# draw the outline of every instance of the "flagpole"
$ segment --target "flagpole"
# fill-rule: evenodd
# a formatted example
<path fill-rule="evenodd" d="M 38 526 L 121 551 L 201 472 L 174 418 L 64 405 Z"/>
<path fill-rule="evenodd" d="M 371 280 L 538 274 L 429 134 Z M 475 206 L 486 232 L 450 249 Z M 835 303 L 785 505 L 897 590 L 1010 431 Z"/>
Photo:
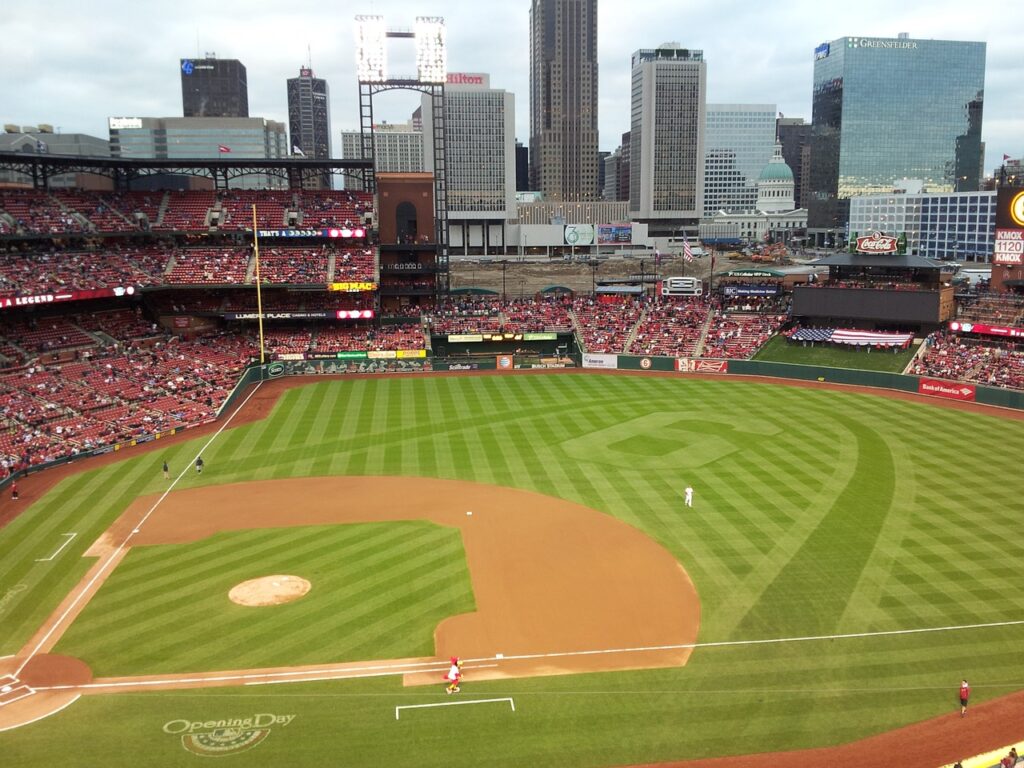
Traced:
<path fill-rule="evenodd" d="M 253 239 L 255 263 L 256 294 L 257 296 L 257 313 L 259 336 L 260 366 L 264 366 L 265 360 L 263 318 L 261 292 L 261 283 L 258 239 L 256 203 L 252 204 L 253 224 Z"/>

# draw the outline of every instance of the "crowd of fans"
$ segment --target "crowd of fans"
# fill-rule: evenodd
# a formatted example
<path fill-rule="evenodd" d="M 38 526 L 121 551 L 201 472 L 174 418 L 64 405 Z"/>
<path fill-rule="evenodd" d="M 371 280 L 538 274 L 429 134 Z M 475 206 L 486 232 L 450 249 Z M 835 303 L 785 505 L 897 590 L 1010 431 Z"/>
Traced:
<path fill-rule="evenodd" d="M 702 355 L 706 357 L 732 359 L 748 359 L 782 328 L 789 317 L 785 314 L 740 313 L 736 312 L 726 313 L 715 314 L 702 350 Z"/>
<path fill-rule="evenodd" d="M 925 340 L 925 352 L 914 360 L 910 370 L 912 374 L 974 382 L 989 386 L 1024 389 L 1024 345 L 1007 343 L 993 344 L 940 331 L 932 334 Z"/>

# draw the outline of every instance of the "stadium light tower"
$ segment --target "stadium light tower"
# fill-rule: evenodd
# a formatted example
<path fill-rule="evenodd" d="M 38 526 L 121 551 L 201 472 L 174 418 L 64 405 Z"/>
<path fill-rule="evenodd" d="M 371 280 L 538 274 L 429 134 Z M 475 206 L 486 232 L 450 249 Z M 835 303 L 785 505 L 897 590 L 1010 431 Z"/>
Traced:
<path fill-rule="evenodd" d="M 431 126 L 424 126 L 424 141 L 431 141 L 433 149 L 434 222 L 437 272 L 436 293 L 447 293 L 450 287 L 446 171 L 445 86 L 447 79 L 446 27 L 443 17 L 429 16 L 416 17 L 414 29 L 387 29 L 382 16 L 355 16 L 356 32 L 357 77 L 360 90 L 360 125 L 362 158 L 375 159 L 373 96 L 384 91 L 400 89 L 417 91 L 428 95 L 431 100 Z M 386 47 L 388 39 L 413 39 L 415 44 L 417 73 L 415 77 L 397 78 L 388 75 Z M 370 169 L 364 177 L 365 189 L 371 193 L 376 191 L 375 171 Z"/>
<path fill-rule="evenodd" d="M 416 17 L 415 30 L 417 68 L 418 81 L 425 83 L 445 83 L 447 71 L 446 30 L 444 19 L 440 17 Z"/>
<path fill-rule="evenodd" d="M 383 18 L 379 16 L 355 16 L 355 29 L 357 56 L 357 77 L 360 82 L 374 82 L 378 83 L 387 81 L 387 60 L 385 40 L 386 36 L 386 29 Z"/>

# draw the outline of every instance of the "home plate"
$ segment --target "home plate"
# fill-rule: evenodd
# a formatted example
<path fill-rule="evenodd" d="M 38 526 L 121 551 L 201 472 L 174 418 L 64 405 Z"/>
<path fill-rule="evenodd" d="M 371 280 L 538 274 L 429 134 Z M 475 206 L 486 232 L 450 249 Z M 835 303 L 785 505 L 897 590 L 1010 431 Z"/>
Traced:
<path fill-rule="evenodd" d="M 12 686 L 8 685 L 6 685 L 1 688 L 0 689 L 0 693 L 7 693 L 11 691 L 12 690 Z"/>

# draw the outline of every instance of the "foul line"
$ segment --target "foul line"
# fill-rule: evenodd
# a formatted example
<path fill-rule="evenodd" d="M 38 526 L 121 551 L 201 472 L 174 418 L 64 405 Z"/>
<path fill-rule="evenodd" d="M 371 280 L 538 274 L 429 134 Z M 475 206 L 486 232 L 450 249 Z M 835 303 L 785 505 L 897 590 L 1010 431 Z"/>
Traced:
<path fill-rule="evenodd" d="M 403 705 L 395 707 L 395 714 L 396 720 L 400 720 L 400 710 L 406 709 L 425 708 L 448 706 L 476 704 L 500 702 L 509 702 L 511 707 L 512 712 L 516 712 L 514 701 L 511 697 L 504 698 L 452 701 L 413 705 Z"/>
<path fill-rule="evenodd" d="M 739 646 L 764 645 L 827 640 L 854 639 L 941 632 L 1024 625 L 1024 620 L 1009 621 L 910 629 L 854 633 L 746 640 L 699 642 L 691 643 L 589 650 L 513 655 L 503 655 L 478 659 L 470 659 L 466 661 L 483 661 L 495 658 L 502 660 L 525 660 L 624 653 L 696 649 Z"/>
<path fill-rule="evenodd" d="M 331 668 L 269 672 L 259 672 L 145 680 L 129 680 L 68 685 L 39 686 L 38 690 L 45 691 L 147 687 L 181 684 L 212 683 L 242 681 L 244 685 L 262 685 L 278 683 L 297 683 L 417 673 L 441 673 L 447 671 L 449 664 L 439 661 L 429 661 L 363 666 L 340 669 Z M 473 664 L 470 668 L 496 667 L 498 664 Z"/>
<path fill-rule="evenodd" d="M 245 686 L 290 683 L 301 683 L 375 677 L 401 674 L 443 672 L 448 668 L 443 662 L 432 661 L 352 667 L 347 669 L 322 669 L 262 672 L 148 680 L 131 680 L 105 683 L 97 682 L 75 685 L 40 686 L 36 689 L 42 691 L 97 689 L 115 689 L 238 681 Z M 514 661 L 677 650 L 782 644 L 786 643 L 882 637 L 1024 625 L 1024 620 L 910 629 L 809 636 L 661 645 L 513 655 L 505 654 L 464 660 L 473 669 L 499 666 L 499 664 L 486 662 Z"/>
<path fill-rule="evenodd" d="M 53 554 L 46 558 L 36 559 L 35 562 L 42 562 L 51 561 L 57 557 L 64 548 L 70 544 L 73 539 L 77 536 L 77 533 L 66 533 L 61 535 L 65 537 L 69 537 Z"/>
<path fill-rule="evenodd" d="M 25 722 L 5 727 L 0 727 L 0 732 L 2 732 L 25 726 L 39 721 L 56 714 L 68 707 L 80 698 L 81 694 L 76 695 L 67 702 L 59 707 L 51 711 Z"/>
<path fill-rule="evenodd" d="M 81 589 L 69 605 L 42 637 L 18 668 L 14 674 L 19 674 L 41 649 L 64 621 L 90 591 L 112 562 L 114 562 L 133 536 L 137 533 L 191 467 L 195 460 L 194 458 L 182 471 L 166 490 L 162 493 L 152 506 L 101 566 L 85 586 Z M 263 384 L 261 380 L 197 453 L 195 459 L 214 442 Z"/>

